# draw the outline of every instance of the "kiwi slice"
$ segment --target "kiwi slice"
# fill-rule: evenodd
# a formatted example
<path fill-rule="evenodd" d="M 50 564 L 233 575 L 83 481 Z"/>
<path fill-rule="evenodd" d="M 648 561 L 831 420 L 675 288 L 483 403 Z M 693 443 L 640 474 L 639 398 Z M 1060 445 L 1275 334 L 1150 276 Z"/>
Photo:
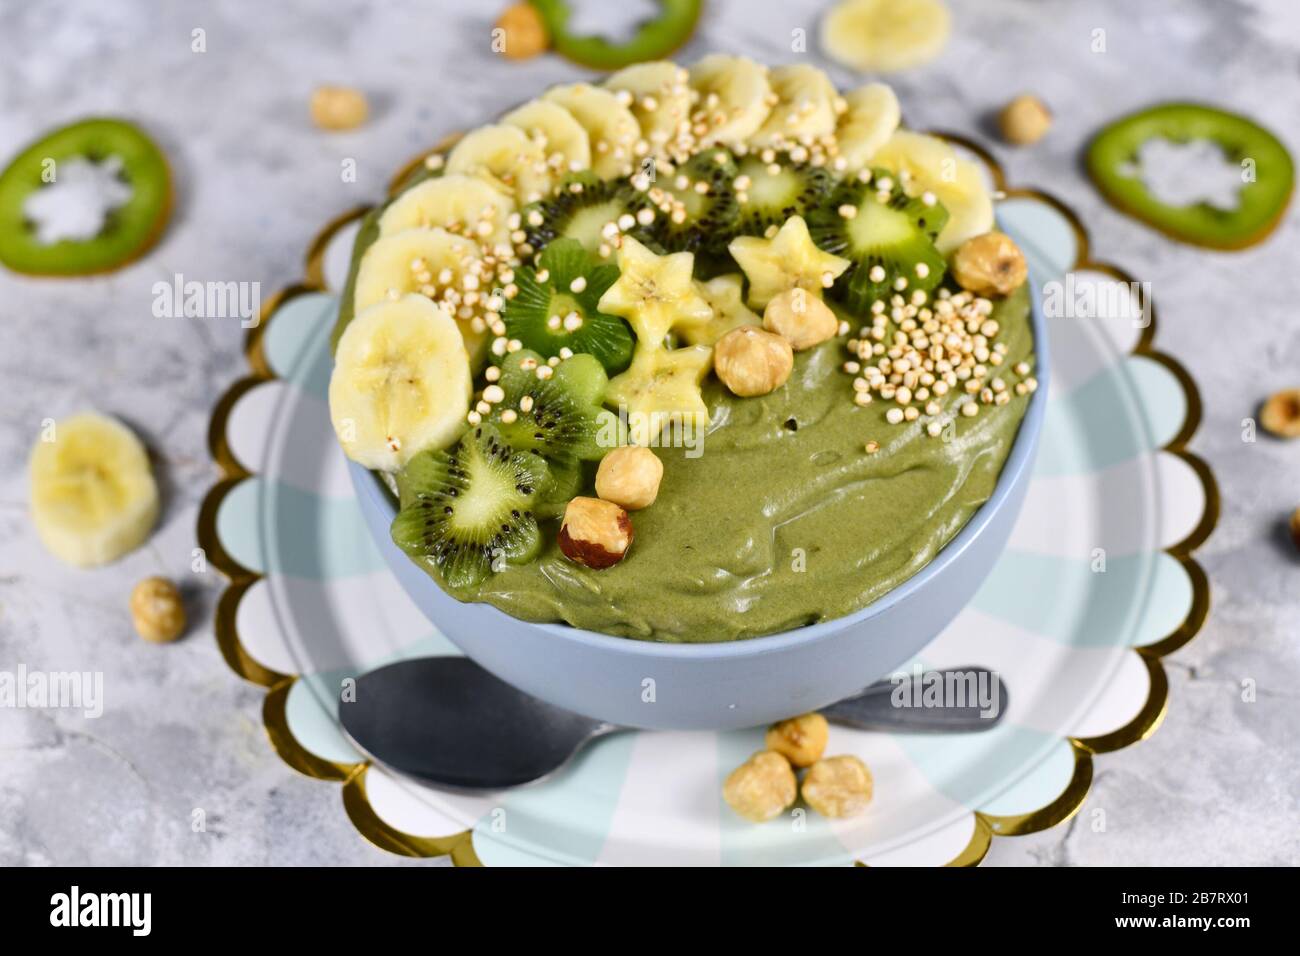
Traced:
<path fill-rule="evenodd" d="M 605 224 L 616 221 L 628 211 L 632 198 L 632 191 L 628 183 L 622 180 L 602 180 L 589 170 L 566 176 L 548 197 L 525 207 L 521 215 L 527 242 L 539 251 L 560 237 L 575 239 L 591 254 L 595 255 L 606 240 L 602 234 Z"/>
<path fill-rule="evenodd" d="M 832 294 L 841 299 L 852 312 L 865 315 L 875 300 L 888 300 L 895 294 L 910 296 L 917 288 L 929 293 L 943 280 L 947 262 L 933 243 L 949 217 L 941 204 L 909 196 L 889 172 L 875 169 L 866 177 L 855 177 L 841 182 L 809 217 L 809 231 L 815 243 L 824 250 L 851 260 L 852 264 L 834 285 Z M 880 189 L 881 183 L 888 183 L 888 189 Z"/>
<path fill-rule="evenodd" d="M 550 480 L 543 490 L 534 510 L 539 519 L 543 520 L 562 517 L 567 505 L 573 498 L 584 494 L 585 489 L 590 488 L 594 480 L 595 469 L 584 462 L 576 461 L 569 462 L 565 461 L 555 462 L 548 461 Z"/>
<path fill-rule="evenodd" d="M 438 576 L 450 592 L 466 594 L 505 562 L 519 564 L 534 559 L 540 551 L 542 541 L 533 508 L 549 479 L 544 460 L 512 449 L 491 425 L 480 425 L 464 436 L 458 445 L 448 452 L 432 450 L 416 455 L 406 466 L 399 481 L 401 507 L 390 528 L 393 541 L 414 560 Z"/>
<path fill-rule="evenodd" d="M 659 176 L 648 191 L 637 196 L 633 203 L 637 210 L 648 208 L 654 212 L 654 220 L 639 231 L 647 240 L 666 252 L 719 253 L 733 233 L 740 213 L 733 184 L 738 170 L 733 157 L 726 149 L 714 148 L 698 153 L 676 170 Z"/>
<path fill-rule="evenodd" d="M 1261 241 L 1276 227 L 1288 205 L 1294 182 L 1294 164 L 1284 145 L 1273 134 L 1244 116 L 1194 103 L 1166 103 L 1128 115 L 1102 129 L 1087 147 L 1086 164 L 1091 177 L 1110 203 L 1173 238 L 1211 248 L 1240 249 Z M 1237 207 L 1223 210 L 1205 202 L 1176 207 L 1161 201 L 1147 189 L 1136 169 L 1142 144 L 1160 138 L 1179 143 L 1208 141 L 1218 145 L 1227 161 L 1243 168 Z"/>
<path fill-rule="evenodd" d="M 538 353 L 522 350 L 507 356 L 502 364 L 499 383 L 505 394 L 505 399 L 494 407 L 490 420 L 509 444 L 519 451 L 532 453 L 558 465 L 598 459 L 605 451 L 600 434 L 609 414 L 601 406 L 608 379 L 604 369 L 594 355 L 578 354 L 551 367 Z M 553 368 L 546 378 L 536 374 L 542 368 Z"/>
<path fill-rule="evenodd" d="M 138 258 L 157 241 L 167 221 L 172 201 L 171 177 L 165 157 L 153 141 L 137 126 L 122 120 L 97 117 L 55 130 L 25 148 L 0 175 L 0 261 L 15 271 L 34 275 L 77 276 L 114 270 Z M 79 180 L 91 188 L 97 179 L 103 189 L 114 189 L 113 201 L 96 233 L 91 236 L 51 234 L 33 219 L 34 210 L 43 204 L 47 189 L 73 188 L 70 183 Z"/>
<path fill-rule="evenodd" d="M 634 337 L 627 323 L 621 318 L 599 312 L 598 305 L 601 296 L 619 277 L 619 268 L 612 264 L 598 264 L 576 239 L 555 239 L 538 257 L 536 267 L 522 267 L 516 271 L 517 295 L 506 300 L 502 315 L 509 338 L 519 340 L 524 346 L 545 358 L 560 355 L 562 348 L 594 356 L 609 374 L 614 374 L 629 366 L 634 346 Z"/>
<path fill-rule="evenodd" d="M 614 70 L 639 62 L 661 59 L 669 56 L 690 38 L 700 15 L 703 0 L 659 0 L 659 16 L 639 25 L 632 37 L 621 43 L 596 35 L 575 35 L 570 28 L 571 4 L 565 0 L 532 0 L 532 4 L 541 15 L 552 45 L 556 52 L 579 65 L 598 70 Z"/>
<path fill-rule="evenodd" d="M 834 177 L 825 167 L 795 162 L 783 153 L 778 153 L 772 163 L 764 163 L 760 154 L 749 154 L 739 161 L 736 179 L 744 188 L 737 186 L 737 193 L 741 199 L 735 234 L 748 235 L 764 235 L 770 227 L 778 228 L 795 215 L 807 217 L 809 212 L 823 202 L 835 185 Z"/>

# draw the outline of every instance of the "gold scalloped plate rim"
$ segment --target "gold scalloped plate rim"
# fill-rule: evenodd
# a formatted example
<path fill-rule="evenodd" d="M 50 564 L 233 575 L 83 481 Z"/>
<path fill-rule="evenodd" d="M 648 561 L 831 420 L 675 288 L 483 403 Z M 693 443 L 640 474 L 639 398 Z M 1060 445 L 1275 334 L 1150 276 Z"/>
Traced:
<path fill-rule="evenodd" d="M 238 605 L 246 591 L 263 576 L 239 564 L 224 549 L 217 534 L 216 518 L 221 502 L 231 489 L 254 474 L 233 455 L 225 432 L 231 410 L 246 391 L 277 378 L 261 350 L 265 328 L 280 305 L 299 295 L 325 291 L 323 257 L 330 240 L 344 227 L 363 216 L 369 207 L 357 207 L 332 219 L 311 241 L 304 261 L 304 279 L 281 290 L 263 304 L 260 320 L 246 335 L 245 354 L 251 373 L 233 383 L 216 402 L 209 424 L 209 451 L 221 474 L 202 501 L 196 534 L 209 562 L 229 578 L 214 615 L 215 641 L 233 673 L 268 690 L 263 705 L 263 725 L 272 747 L 289 767 L 314 779 L 339 782 L 345 812 L 357 831 L 373 845 L 398 855 L 425 858 L 448 856 L 455 866 L 482 866 L 474 849 L 472 828 L 444 836 L 419 836 L 396 829 L 381 818 L 370 803 L 365 785 L 369 761 L 346 764 L 328 761 L 308 751 L 292 736 L 285 707 L 296 675 L 285 675 L 264 666 L 243 648 L 236 627 Z M 1084 804 L 1094 776 L 1093 756 L 1117 751 L 1152 736 L 1167 714 L 1169 684 L 1161 659 L 1189 643 L 1203 627 L 1211 606 L 1208 576 L 1192 556 L 1214 530 L 1222 507 L 1218 484 L 1206 462 L 1186 448 L 1203 418 L 1203 407 L 1196 381 L 1175 358 L 1154 348 L 1157 320 L 1154 304 L 1150 304 L 1150 322 L 1129 354 L 1150 358 L 1169 370 L 1185 393 L 1184 423 L 1172 440 L 1160 449 L 1185 461 L 1199 479 L 1204 495 L 1203 513 L 1195 528 L 1181 541 L 1162 550 L 1184 568 L 1192 584 L 1193 602 L 1185 619 L 1172 633 L 1152 644 L 1132 648 L 1149 672 L 1148 697 L 1133 719 L 1120 728 L 1093 738 L 1066 736 L 1074 758 L 1073 774 L 1063 791 L 1047 805 L 1020 815 L 997 815 L 973 810 L 973 833 L 966 847 L 944 866 L 977 866 L 985 859 L 995 837 L 1019 836 L 1044 830 L 1070 819 Z M 936 132 L 979 157 L 989 169 L 997 196 L 1030 198 L 1049 204 L 1068 221 L 1076 238 L 1076 257 L 1071 271 L 1099 271 L 1126 283 L 1134 280 L 1126 271 L 1092 257 L 1087 231 L 1074 211 L 1056 196 L 1040 190 L 1008 187 L 1001 164 L 982 146 L 958 134 Z M 457 133 L 408 161 L 390 181 L 393 188 L 431 155 L 444 150 L 459 137 Z"/>

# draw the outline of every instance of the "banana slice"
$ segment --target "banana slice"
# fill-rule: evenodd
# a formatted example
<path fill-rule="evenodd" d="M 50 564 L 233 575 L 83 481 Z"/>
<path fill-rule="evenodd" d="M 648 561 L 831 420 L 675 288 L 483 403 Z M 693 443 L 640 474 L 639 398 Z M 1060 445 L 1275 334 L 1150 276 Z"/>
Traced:
<path fill-rule="evenodd" d="M 477 274 L 474 265 L 482 260 L 482 248 L 470 239 L 452 234 L 441 228 L 416 228 L 382 237 L 374 241 L 362 256 L 355 283 L 354 315 L 373 305 L 413 293 L 424 295 L 436 301 L 443 301 L 449 289 L 463 297 L 466 274 Z M 484 309 L 476 305 L 468 316 L 458 313 L 456 321 L 461 333 L 473 367 L 477 368 L 483 359 L 491 337 L 483 315 Z"/>
<path fill-rule="evenodd" d="M 503 192 L 514 196 L 520 205 L 539 200 L 550 193 L 555 180 L 542 146 L 516 125 L 503 124 L 483 126 L 468 133 L 455 145 L 448 156 L 446 169 L 449 174 L 463 174 L 483 178 Z"/>
<path fill-rule="evenodd" d="M 137 437 L 119 421 L 88 411 L 54 424 L 49 434 L 36 443 L 29 459 L 30 507 L 33 521 L 44 546 L 58 558 L 79 568 L 107 564 L 135 549 L 147 539 L 159 515 L 159 494 L 145 449 Z"/>
<path fill-rule="evenodd" d="M 833 59 L 851 68 L 865 72 L 893 72 L 924 64 L 938 56 L 947 42 L 951 28 L 951 18 L 948 10 L 940 0 L 847 0 L 831 9 L 821 22 L 821 41 L 824 51 Z"/>
<path fill-rule="evenodd" d="M 339 340 L 329 387 L 330 417 L 346 456 L 368 468 L 391 472 L 400 468 L 419 451 L 449 446 L 464 428 L 472 387 L 469 359 L 460 331 L 449 311 L 424 296 L 411 294 L 397 300 L 382 301 L 354 317 Z"/>
<path fill-rule="evenodd" d="M 993 201 L 979 163 L 958 157 L 955 182 L 946 184 L 946 188 L 936 189 L 936 194 L 948 210 L 951 217 L 936 240 L 936 247 L 941 254 L 948 255 L 968 239 L 988 232 L 994 228 L 995 218 Z"/>
<path fill-rule="evenodd" d="M 517 209 L 514 200 L 481 178 L 459 174 L 448 174 L 418 183 L 394 199 L 379 218 L 379 231 L 381 236 L 419 227 L 440 227 L 467 235 L 476 236 L 480 241 L 493 244 L 508 242 L 510 231 L 507 218 Z M 481 227 L 487 234 L 478 231 Z"/>
<path fill-rule="evenodd" d="M 557 173 L 577 172 L 591 167 L 590 139 L 585 129 L 567 110 L 555 103 L 535 99 L 512 111 L 502 118 L 502 123 L 518 127 L 542 146 L 548 165 Z"/>
<path fill-rule="evenodd" d="M 711 54 L 696 62 L 689 70 L 689 83 L 699 96 L 692 119 L 698 117 L 706 132 L 697 135 L 701 145 L 725 144 L 732 145 L 744 142 L 757 133 L 769 116 L 774 96 L 767 68 L 747 58 L 722 54 Z"/>
<path fill-rule="evenodd" d="M 899 126 L 901 115 L 899 102 L 892 88 L 882 83 L 872 83 L 845 94 L 847 110 L 840 118 L 836 131 L 839 157 L 845 161 L 845 171 L 855 172 L 866 166 L 880 147 L 891 137 Z"/>
<path fill-rule="evenodd" d="M 958 155 L 951 145 L 939 138 L 900 129 L 876 151 L 871 164 L 905 175 L 903 186 L 913 195 L 928 191 L 932 192 L 949 212 L 949 220 L 934 244 L 946 256 L 968 238 L 988 232 L 994 225 L 993 202 L 979 165 Z"/>
<path fill-rule="evenodd" d="M 588 133 L 591 145 L 592 169 L 601 178 L 608 179 L 630 175 L 637 161 L 636 145 L 641 135 L 640 126 L 632 113 L 616 93 L 584 83 L 576 83 L 552 88 L 543 95 L 543 99 L 556 104 L 569 111 Z"/>
<path fill-rule="evenodd" d="M 630 93 L 633 98 L 629 108 L 638 121 L 643 137 L 657 152 L 678 137 L 684 122 L 689 124 L 692 96 L 688 72 L 676 64 L 665 60 L 632 65 L 615 73 L 605 81 L 604 86 L 613 91 Z"/>
<path fill-rule="evenodd" d="M 463 278 L 482 257 L 481 249 L 474 241 L 439 228 L 415 228 L 381 237 L 373 242 L 362 256 L 355 283 L 354 312 L 359 314 L 371 305 L 411 293 L 421 293 L 433 299 L 440 299 L 447 288 L 459 291 L 463 288 Z"/>
<path fill-rule="evenodd" d="M 837 107 L 838 91 L 824 72 L 807 64 L 792 64 L 770 70 L 769 79 L 773 91 L 778 99 L 762 126 L 749 140 L 750 145 L 758 147 L 799 143 L 809 145 L 835 131 L 838 116 Z"/>

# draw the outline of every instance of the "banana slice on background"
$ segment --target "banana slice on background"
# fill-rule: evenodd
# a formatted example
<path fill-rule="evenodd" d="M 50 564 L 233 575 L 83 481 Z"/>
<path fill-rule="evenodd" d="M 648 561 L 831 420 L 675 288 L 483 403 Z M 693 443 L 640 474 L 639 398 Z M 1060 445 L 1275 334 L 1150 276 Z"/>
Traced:
<path fill-rule="evenodd" d="M 591 168 L 600 178 L 609 179 L 632 174 L 638 159 L 634 150 L 641 133 L 639 123 L 615 92 L 582 82 L 554 87 L 541 97 L 566 109 L 588 133 L 591 147 Z"/>
<path fill-rule="evenodd" d="M 882 83 L 872 83 L 844 94 L 848 110 L 840 117 L 836 131 L 839 157 L 845 160 L 847 171 L 854 172 L 866 166 L 877 151 L 896 131 L 902 118 L 898 99 L 891 87 Z"/>
<path fill-rule="evenodd" d="M 464 429 L 472 388 L 469 360 L 458 325 L 446 308 L 421 295 L 412 294 L 373 305 L 353 318 L 339 340 L 329 387 L 330 418 L 346 455 L 367 468 L 391 472 L 401 468 L 412 456 L 426 449 L 448 447 Z"/>
<path fill-rule="evenodd" d="M 94 412 L 85 412 L 56 423 L 34 446 L 29 459 L 30 512 L 43 545 L 59 559 L 81 568 L 107 564 L 140 546 L 148 537 L 159 515 L 159 493 L 144 446 L 128 428 L 116 420 Z"/>
<path fill-rule="evenodd" d="M 554 184 L 554 173 L 547 161 L 543 146 L 515 124 L 485 125 L 471 131 L 456 143 L 447 158 L 446 173 L 475 176 L 485 179 L 492 185 L 513 196 L 520 205 L 536 201 L 549 194 Z"/>
<path fill-rule="evenodd" d="M 898 130 L 872 156 L 872 165 L 907 174 L 904 186 L 913 195 L 928 191 L 933 192 L 949 213 L 949 220 L 934 244 L 946 256 L 968 238 L 990 231 L 995 223 L 992 198 L 979 164 L 959 156 L 950 144 L 939 138 L 906 130 Z"/>
<path fill-rule="evenodd" d="M 656 151 L 677 138 L 683 122 L 689 123 L 692 97 L 688 71 L 669 60 L 633 64 L 613 74 L 604 83 L 605 87 L 616 92 L 624 91 L 632 95 L 633 100 L 629 108 L 638 121 L 643 137 Z"/>
<path fill-rule="evenodd" d="M 771 112 L 773 92 L 767 68 L 745 57 L 722 54 L 711 54 L 697 61 L 689 70 L 689 84 L 700 95 L 692 116 L 699 115 L 708 131 L 698 137 L 702 146 L 717 144 L 732 145 L 744 142 L 759 131 Z"/>
<path fill-rule="evenodd" d="M 796 142 L 807 144 L 835 132 L 838 116 L 836 104 L 839 95 L 834 85 L 823 71 L 806 64 L 793 64 L 773 68 L 768 75 L 771 87 L 778 99 L 761 127 L 749 140 L 750 144 L 757 147 Z"/>
<path fill-rule="evenodd" d="M 846 0 L 831 9 L 822 20 L 820 37 L 823 50 L 833 59 L 848 67 L 865 72 L 893 72 L 924 64 L 938 56 L 947 42 L 951 29 L 951 18 L 947 7 L 939 0 Z"/>
<path fill-rule="evenodd" d="M 591 168 L 590 138 L 585 129 L 566 109 L 556 103 L 535 99 L 505 115 L 500 122 L 522 129 L 530 138 L 540 143 L 549 166 L 557 173 L 573 172 Z"/>
<path fill-rule="evenodd" d="M 461 174 L 448 174 L 426 180 L 407 190 L 392 201 L 379 218 L 379 234 L 383 236 L 418 227 L 439 227 L 477 237 L 479 241 L 494 244 L 507 242 L 510 234 L 508 218 L 516 209 L 514 199 L 480 178 Z M 485 221 L 488 225 L 487 236 L 476 232 L 479 225 Z"/>

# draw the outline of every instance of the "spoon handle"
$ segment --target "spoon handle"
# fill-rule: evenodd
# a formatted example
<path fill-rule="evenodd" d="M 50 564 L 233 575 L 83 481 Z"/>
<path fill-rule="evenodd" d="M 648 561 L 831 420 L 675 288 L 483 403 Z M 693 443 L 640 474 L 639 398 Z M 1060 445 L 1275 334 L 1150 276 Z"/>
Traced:
<path fill-rule="evenodd" d="M 1007 708 L 1008 692 L 996 673 L 984 667 L 964 667 L 904 674 L 871 685 L 859 694 L 822 708 L 821 712 L 828 720 L 858 729 L 912 732 L 965 732 L 989 730 L 998 724 Z"/>

